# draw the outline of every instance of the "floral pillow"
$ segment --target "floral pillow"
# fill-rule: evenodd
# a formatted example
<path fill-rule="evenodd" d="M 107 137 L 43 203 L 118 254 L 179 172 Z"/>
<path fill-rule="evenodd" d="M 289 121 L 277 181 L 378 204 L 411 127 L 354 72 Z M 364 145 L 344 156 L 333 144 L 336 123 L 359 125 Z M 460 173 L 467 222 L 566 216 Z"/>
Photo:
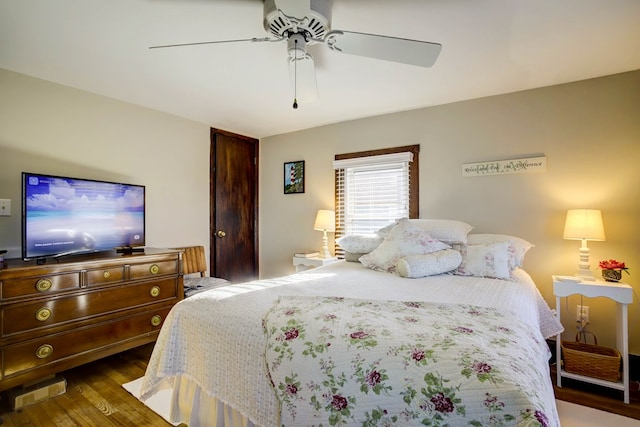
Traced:
<path fill-rule="evenodd" d="M 457 275 L 468 276 L 487 277 L 501 279 L 511 279 L 511 274 L 509 244 L 508 242 L 497 242 L 497 243 L 470 245 L 460 245 L 455 248 L 461 252 L 462 260 L 460 265 L 453 273 Z"/>
<path fill-rule="evenodd" d="M 510 265 L 512 269 L 523 266 L 524 259 L 526 254 L 534 245 L 527 241 L 521 238 L 509 235 L 501 234 L 469 234 L 467 244 L 486 244 L 500 242 L 508 242 L 509 244 Z"/>
<path fill-rule="evenodd" d="M 391 272 L 395 271 L 398 261 L 407 256 L 425 254 L 451 248 L 450 246 L 434 238 L 421 228 L 413 224 L 406 219 L 403 219 L 392 229 L 384 240 L 376 249 L 360 258 L 360 262 L 367 267 L 371 269 Z"/>
<path fill-rule="evenodd" d="M 472 230 L 472 226 L 462 221 L 441 219 L 411 219 L 403 218 L 377 231 L 378 236 L 386 237 L 393 228 L 400 221 L 407 220 L 412 223 L 421 228 L 428 233 L 434 238 L 449 244 L 460 243 L 467 243 L 467 234 Z"/>
<path fill-rule="evenodd" d="M 363 254 L 369 253 L 378 247 L 383 242 L 384 238 L 374 234 L 369 235 L 348 235 L 337 238 L 336 243 L 347 252 Z"/>
<path fill-rule="evenodd" d="M 401 259 L 398 263 L 396 269 L 398 273 L 401 277 L 413 278 L 417 278 L 441 274 L 455 270 L 462 263 L 462 258 L 460 252 L 452 249 L 447 249 L 423 255 L 412 255 Z"/>

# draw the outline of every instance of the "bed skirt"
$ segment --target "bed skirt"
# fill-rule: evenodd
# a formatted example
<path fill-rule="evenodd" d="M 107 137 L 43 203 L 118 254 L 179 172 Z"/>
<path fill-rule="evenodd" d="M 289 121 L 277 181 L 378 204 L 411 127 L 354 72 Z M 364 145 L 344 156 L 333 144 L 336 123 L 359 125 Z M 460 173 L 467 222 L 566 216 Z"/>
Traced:
<path fill-rule="evenodd" d="M 172 395 L 170 405 L 170 412 L 169 417 L 172 422 L 179 422 L 188 424 L 189 427 L 211 426 L 220 427 L 257 427 L 247 417 L 218 399 L 209 395 L 193 380 L 190 377 L 182 375 L 175 378 L 175 384 Z M 216 419 L 215 423 L 211 422 Z"/>

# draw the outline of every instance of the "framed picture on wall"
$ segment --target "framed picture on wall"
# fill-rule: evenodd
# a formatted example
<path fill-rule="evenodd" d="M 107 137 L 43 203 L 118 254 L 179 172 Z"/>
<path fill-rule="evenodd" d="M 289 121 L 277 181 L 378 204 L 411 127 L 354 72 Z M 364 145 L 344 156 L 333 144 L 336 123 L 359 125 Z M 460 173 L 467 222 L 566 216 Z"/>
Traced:
<path fill-rule="evenodd" d="M 305 189 L 305 164 L 304 160 L 289 162 L 284 163 L 284 194 L 304 193 Z"/>

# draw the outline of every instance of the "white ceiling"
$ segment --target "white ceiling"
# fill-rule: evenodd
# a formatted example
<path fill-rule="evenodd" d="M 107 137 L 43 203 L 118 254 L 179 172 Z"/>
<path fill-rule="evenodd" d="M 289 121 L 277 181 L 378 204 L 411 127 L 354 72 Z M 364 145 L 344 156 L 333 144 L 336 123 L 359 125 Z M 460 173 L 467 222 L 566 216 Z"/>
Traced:
<path fill-rule="evenodd" d="M 0 67 L 35 77 L 188 118 L 219 128 L 258 138 L 348 120 L 551 85 L 640 69 L 640 0 L 333 0 L 331 28 L 437 42 L 443 45 L 442 53 L 431 69 L 335 53 L 320 45 L 310 47 L 316 63 L 319 101 L 293 110 L 285 43 L 235 43 L 149 50 L 149 46 L 176 43 L 264 37 L 261 0 L 0 0 Z"/>

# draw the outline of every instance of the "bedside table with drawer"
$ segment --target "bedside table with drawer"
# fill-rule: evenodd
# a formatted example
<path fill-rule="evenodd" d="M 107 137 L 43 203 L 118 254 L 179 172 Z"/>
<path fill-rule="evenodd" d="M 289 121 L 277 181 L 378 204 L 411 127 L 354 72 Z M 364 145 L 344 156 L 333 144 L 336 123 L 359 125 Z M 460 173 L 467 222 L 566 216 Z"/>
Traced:
<path fill-rule="evenodd" d="M 297 257 L 293 256 L 293 264 L 297 272 L 305 271 L 312 268 L 317 267 L 323 266 L 337 261 L 337 257 L 324 258 L 318 257 Z"/>

